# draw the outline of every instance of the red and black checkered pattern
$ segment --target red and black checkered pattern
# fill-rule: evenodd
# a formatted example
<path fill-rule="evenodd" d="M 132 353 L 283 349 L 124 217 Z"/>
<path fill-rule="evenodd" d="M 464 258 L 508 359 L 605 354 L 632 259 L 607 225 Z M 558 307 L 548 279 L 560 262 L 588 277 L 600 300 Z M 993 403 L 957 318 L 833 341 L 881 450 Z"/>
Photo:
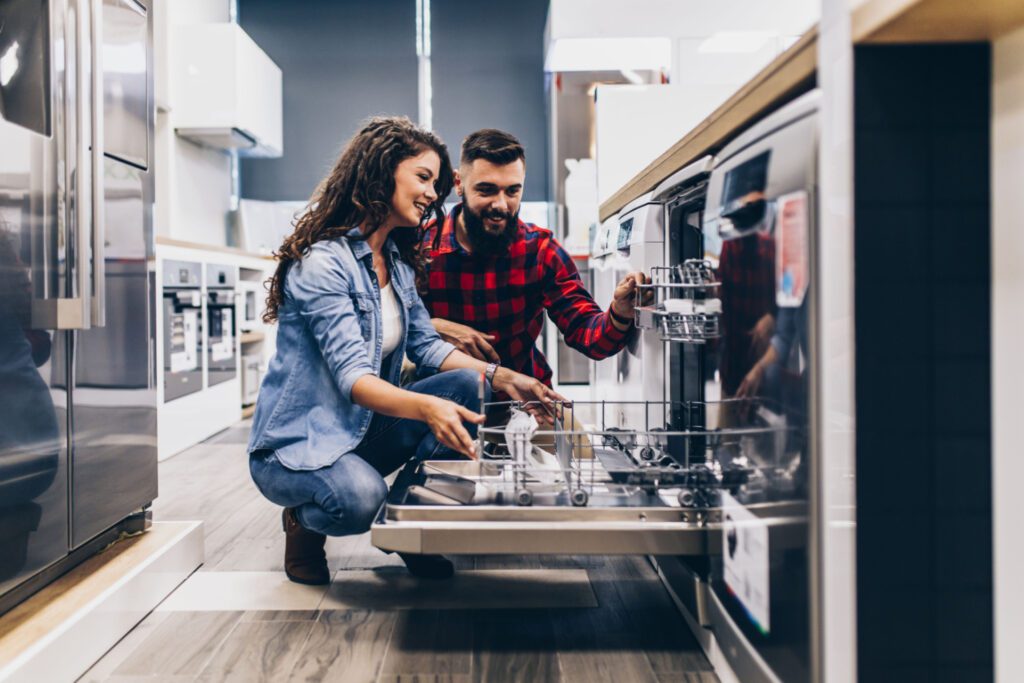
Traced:
<path fill-rule="evenodd" d="M 568 345 L 597 361 L 613 355 L 624 347 L 631 330 L 621 331 L 615 327 L 609 314 L 598 306 L 584 286 L 573 260 L 547 229 L 519 220 L 518 233 L 507 254 L 496 256 L 477 256 L 467 253 L 455 237 L 455 223 L 462 204 L 455 206 L 445 220 L 435 249 L 436 223 L 427 227 L 424 243 L 432 260 L 429 269 L 429 289 L 422 298 L 432 316 L 460 323 L 497 338 L 493 345 L 500 357 L 503 366 L 537 378 L 550 386 L 552 372 L 544 356 L 534 343 L 542 330 L 544 310 L 562 332 Z"/>
<path fill-rule="evenodd" d="M 732 396 L 763 351 L 755 348 L 752 342 L 751 331 L 763 315 L 776 315 L 774 260 L 775 262 L 774 241 L 771 236 L 760 232 L 723 243 L 718 272 L 720 283 L 723 312 L 721 317 L 722 349 L 720 371 L 723 390 L 727 396 Z"/>

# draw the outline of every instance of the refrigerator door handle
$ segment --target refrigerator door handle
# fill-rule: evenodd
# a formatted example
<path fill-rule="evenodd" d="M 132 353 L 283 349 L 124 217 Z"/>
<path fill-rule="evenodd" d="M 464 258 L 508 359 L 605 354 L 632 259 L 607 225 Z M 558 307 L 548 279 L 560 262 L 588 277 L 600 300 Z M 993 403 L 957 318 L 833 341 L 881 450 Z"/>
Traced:
<path fill-rule="evenodd" d="M 89 65 L 85 62 L 86 48 L 89 44 L 91 12 L 85 9 L 92 0 L 79 0 L 75 20 L 77 49 L 73 51 L 75 66 L 74 70 L 75 126 L 74 144 L 68 145 L 69 157 L 75 159 L 69 175 L 74 207 L 71 238 L 67 241 L 74 251 L 76 289 L 75 298 L 68 300 L 65 305 L 58 301 L 57 314 L 54 327 L 58 329 L 89 329 L 91 325 L 91 270 L 90 265 L 91 229 L 90 200 L 85 189 L 91 185 L 90 170 L 85 164 L 90 152 L 88 139 L 86 135 L 86 125 L 89 120 L 90 106 L 86 99 L 92 88 L 88 86 Z"/>
<path fill-rule="evenodd" d="M 89 199 L 84 189 L 91 184 L 85 161 L 89 153 L 85 130 L 89 108 L 85 100 L 88 69 L 83 59 L 90 34 L 90 12 L 82 10 L 82 5 L 92 0 L 79 0 L 66 15 L 62 41 L 50 35 L 46 40 L 47 57 L 56 65 L 51 73 L 64 82 L 48 84 L 44 97 L 54 102 L 54 131 L 46 134 L 56 144 L 55 172 L 61 174 L 54 190 L 68 199 L 56 202 L 51 226 L 62 234 L 53 237 L 53 247 L 49 247 L 50 239 L 38 253 L 33 252 L 33 268 L 43 283 L 33 295 L 31 306 L 31 328 L 42 330 L 81 330 L 90 328 L 91 299 L 90 294 L 90 258 L 87 234 L 91 235 Z M 61 273 L 60 284 L 53 281 L 56 273 Z M 54 89 L 63 94 L 55 98 Z M 43 220 L 49 230 L 50 221 Z"/>
<path fill-rule="evenodd" d="M 102 53 L 104 48 L 103 35 L 103 0 L 89 0 L 92 6 L 91 77 L 91 105 L 92 151 L 91 155 L 92 175 L 92 274 L 91 325 L 95 327 L 105 327 L 106 321 L 105 234 L 105 186 L 104 163 L 104 78 Z"/>

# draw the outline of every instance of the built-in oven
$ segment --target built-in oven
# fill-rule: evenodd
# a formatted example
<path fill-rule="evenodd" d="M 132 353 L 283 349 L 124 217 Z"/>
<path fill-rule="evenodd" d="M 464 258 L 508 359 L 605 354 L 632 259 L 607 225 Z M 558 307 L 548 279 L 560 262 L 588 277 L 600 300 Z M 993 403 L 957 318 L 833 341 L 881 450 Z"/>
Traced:
<path fill-rule="evenodd" d="M 206 308 L 207 324 L 206 328 L 207 368 L 207 386 L 213 386 L 236 378 L 238 374 L 238 354 L 239 342 L 235 323 L 236 303 L 236 287 L 238 271 L 237 267 L 217 264 L 206 264 Z"/>
<path fill-rule="evenodd" d="M 243 332 L 256 330 L 262 328 L 260 319 L 263 303 L 266 293 L 263 282 L 239 279 L 237 284 L 238 302 L 236 315 L 238 329 Z"/>
<path fill-rule="evenodd" d="M 201 336 L 202 320 L 202 268 L 200 263 L 164 259 L 162 280 L 163 338 L 163 390 L 165 403 L 200 391 L 203 387 L 202 372 L 202 340 Z"/>

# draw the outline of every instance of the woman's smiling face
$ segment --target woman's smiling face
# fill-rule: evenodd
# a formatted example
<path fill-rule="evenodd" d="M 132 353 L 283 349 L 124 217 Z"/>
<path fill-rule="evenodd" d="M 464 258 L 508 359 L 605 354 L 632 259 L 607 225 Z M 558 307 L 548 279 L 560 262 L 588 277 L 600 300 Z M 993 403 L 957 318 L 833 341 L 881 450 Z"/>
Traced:
<path fill-rule="evenodd" d="M 397 227 L 411 227 L 418 226 L 428 210 L 438 197 L 435 186 L 440 170 L 440 160 L 436 152 L 427 149 L 418 155 L 406 159 L 399 163 L 395 171 L 395 188 L 391 203 L 391 223 Z"/>

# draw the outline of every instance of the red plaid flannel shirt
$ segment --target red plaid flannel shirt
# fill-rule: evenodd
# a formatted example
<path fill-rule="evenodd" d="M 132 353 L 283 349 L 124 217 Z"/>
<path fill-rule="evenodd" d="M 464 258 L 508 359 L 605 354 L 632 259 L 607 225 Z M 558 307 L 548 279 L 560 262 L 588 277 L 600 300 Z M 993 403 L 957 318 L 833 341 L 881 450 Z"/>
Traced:
<path fill-rule="evenodd" d="M 744 378 L 759 358 L 752 345 L 751 330 L 765 314 L 776 316 L 774 263 L 775 259 L 774 240 L 769 236 L 759 232 L 741 238 L 723 242 L 718 271 L 723 311 L 721 318 L 722 330 L 722 353 L 720 368 L 723 390 L 727 396 L 732 396 Z"/>
<path fill-rule="evenodd" d="M 437 228 L 436 223 L 428 224 L 423 244 L 432 260 L 429 269 L 429 288 L 422 298 L 432 316 L 463 324 L 496 337 L 493 345 L 504 367 L 535 377 L 550 386 L 553 372 L 535 343 L 542 329 L 545 310 L 562 333 L 569 346 L 598 361 L 619 352 L 625 345 L 633 328 L 621 332 L 612 322 L 610 314 L 599 307 L 585 288 L 573 260 L 547 229 L 519 220 L 518 235 L 505 255 L 485 257 L 471 255 L 458 243 L 455 233 L 455 221 L 462 207 L 460 203 L 445 217 L 437 249 L 433 247 Z"/>

